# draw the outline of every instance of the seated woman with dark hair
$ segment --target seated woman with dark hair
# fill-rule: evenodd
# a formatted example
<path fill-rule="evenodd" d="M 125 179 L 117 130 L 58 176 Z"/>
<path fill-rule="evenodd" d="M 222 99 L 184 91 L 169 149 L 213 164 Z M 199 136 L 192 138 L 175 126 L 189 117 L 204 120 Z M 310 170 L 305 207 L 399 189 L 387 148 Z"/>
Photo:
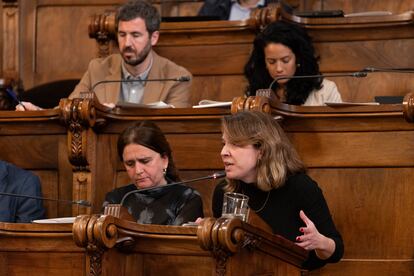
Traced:
<path fill-rule="evenodd" d="M 169 183 L 180 181 L 173 159 L 171 149 L 164 135 L 159 127 L 155 124 L 149 121 L 143 121 L 127 128 L 120 134 L 117 145 L 119 157 L 123 163 L 127 173 L 133 184 L 114 189 L 106 195 L 103 207 L 109 204 L 119 204 L 127 193 L 133 191 L 142 189 L 144 191 L 131 194 L 124 199 L 123 206 L 127 208 L 129 213 L 136 219 L 138 223 L 147 224 L 178 225 L 194 220 L 203 215 L 202 201 L 198 192 L 187 186 L 178 184 L 169 186 Z"/>
<path fill-rule="evenodd" d="M 342 102 L 341 96 L 335 83 L 326 79 L 320 78 L 292 79 L 281 79 L 273 83 L 276 78 L 297 76 L 320 75 L 318 60 L 315 56 L 315 51 L 310 37 L 304 29 L 295 25 L 281 21 L 277 21 L 268 25 L 262 32 L 258 34 L 254 41 L 253 50 L 248 62 L 245 66 L 244 73 L 248 81 L 248 85 L 246 93 L 248 96 L 255 95 L 258 89 L 267 89 L 271 86 L 279 100 L 288 104 L 295 105 L 320 106 L 325 104 L 325 102 Z"/>

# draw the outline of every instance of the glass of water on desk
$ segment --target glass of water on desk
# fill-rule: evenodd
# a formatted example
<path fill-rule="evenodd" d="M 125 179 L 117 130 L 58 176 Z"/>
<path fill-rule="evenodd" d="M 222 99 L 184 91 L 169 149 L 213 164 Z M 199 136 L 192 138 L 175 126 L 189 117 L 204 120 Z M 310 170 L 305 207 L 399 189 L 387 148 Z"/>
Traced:
<path fill-rule="evenodd" d="M 248 217 L 248 203 L 249 197 L 243 194 L 231 192 L 225 192 L 223 200 L 222 217 L 229 218 L 238 218 L 242 220 L 243 221 L 247 221 Z"/>

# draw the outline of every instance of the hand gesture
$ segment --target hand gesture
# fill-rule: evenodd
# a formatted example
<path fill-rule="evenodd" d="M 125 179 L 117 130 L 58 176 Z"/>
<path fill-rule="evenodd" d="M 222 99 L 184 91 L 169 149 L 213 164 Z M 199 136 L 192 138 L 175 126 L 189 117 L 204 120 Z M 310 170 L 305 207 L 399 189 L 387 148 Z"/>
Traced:
<path fill-rule="evenodd" d="M 316 251 L 316 255 L 321 259 L 327 259 L 332 255 L 335 250 L 335 242 L 331 239 L 319 233 L 316 227 L 312 221 L 308 218 L 302 210 L 299 213 L 300 218 L 302 219 L 306 226 L 307 227 L 302 227 L 298 230 L 303 233 L 303 235 L 296 237 L 296 244 L 301 247 L 309 251 L 314 250 Z"/>

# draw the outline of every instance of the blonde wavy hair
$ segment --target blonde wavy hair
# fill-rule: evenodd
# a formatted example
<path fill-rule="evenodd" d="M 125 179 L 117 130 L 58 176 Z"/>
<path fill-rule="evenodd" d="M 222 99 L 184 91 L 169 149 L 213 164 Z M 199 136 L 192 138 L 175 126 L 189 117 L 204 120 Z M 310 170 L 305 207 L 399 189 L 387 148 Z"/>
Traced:
<path fill-rule="evenodd" d="M 222 132 L 226 135 L 229 142 L 235 145 L 240 146 L 252 145 L 261 152 L 261 156 L 258 160 L 257 165 L 257 180 L 256 185 L 260 190 L 267 191 L 281 187 L 285 182 L 287 176 L 293 174 L 306 171 L 305 166 L 298 154 L 282 129 L 275 119 L 270 115 L 262 112 L 252 111 L 246 111 L 244 112 L 239 112 L 233 115 L 229 115 L 222 118 Z M 225 188 L 226 191 L 232 191 L 236 190 L 239 184 L 239 180 L 226 179 L 228 184 Z"/>

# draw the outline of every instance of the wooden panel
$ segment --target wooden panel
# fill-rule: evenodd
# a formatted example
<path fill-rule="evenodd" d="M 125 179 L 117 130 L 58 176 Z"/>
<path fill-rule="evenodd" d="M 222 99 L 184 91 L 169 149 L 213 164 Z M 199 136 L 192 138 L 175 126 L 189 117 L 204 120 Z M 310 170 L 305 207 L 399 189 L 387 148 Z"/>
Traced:
<path fill-rule="evenodd" d="M 19 12 L 17 6 L 11 3 L 8 5 L 3 5 L 4 3 L 0 7 L 0 30 L 6 30 L 1 32 L 0 59 L 0 76 L 5 77 L 11 77 L 16 78 L 19 67 L 19 63 L 20 61 L 18 52 L 19 42 L 19 35 L 18 37 L 20 23 L 19 20 Z"/>
<path fill-rule="evenodd" d="M 329 264 L 321 270 L 314 271 L 309 274 L 312 276 L 331 276 L 329 275 L 341 276 L 358 275 L 375 276 L 379 275 L 384 276 L 392 276 L 396 275 L 407 276 L 412 276 L 412 268 L 414 264 L 413 260 L 396 260 L 392 262 L 388 262 L 383 260 L 345 260 L 347 259 L 341 261 L 341 265 Z"/>
<path fill-rule="evenodd" d="M 338 116 L 330 116 L 326 113 L 320 112 L 320 107 L 305 107 L 304 109 L 309 111 L 309 113 L 299 114 L 294 117 L 285 118 L 282 122 L 283 127 L 288 133 L 319 132 L 332 132 L 340 134 L 344 132 L 366 133 L 371 132 L 388 132 L 393 131 L 397 132 L 402 131 L 414 131 L 414 125 L 410 124 L 403 120 L 402 115 L 397 112 L 390 112 L 393 114 L 389 116 L 384 115 L 383 110 L 387 108 L 401 107 L 397 105 L 380 105 L 373 108 L 368 106 L 351 107 L 336 108 L 322 107 L 324 109 L 328 112 L 345 112 Z M 359 109 L 362 113 L 356 114 Z"/>
<path fill-rule="evenodd" d="M 63 137 L 65 138 L 59 139 L 58 150 L 59 154 L 58 161 L 58 188 L 59 186 L 58 195 L 60 199 L 68 200 L 72 199 L 73 185 L 72 186 L 73 177 L 72 166 L 69 162 L 68 156 L 69 152 L 67 142 L 67 137 Z M 58 204 L 58 212 L 57 217 L 61 217 L 72 216 L 72 209 L 70 204 Z"/>
<path fill-rule="evenodd" d="M 153 5 L 158 8 L 158 9 L 163 17 L 178 16 L 196 16 L 203 3 L 204 2 L 200 0 L 178 1 L 170 1 L 170 2 L 159 0 L 161 1 L 152 1 Z M 156 3 L 160 2 L 160 4 Z"/>
<path fill-rule="evenodd" d="M 218 134 L 214 135 L 203 134 L 201 135 L 171 135 L 167 136 L 168 141 L 171 143 L 177 167 L 183 170 L 206 169 L 213 169 L 222 168 L 223 165 L 220 158 L 221 140 L 221 135 Z"/>
<path fill-rule="evenodd" d="M 167 57 L 182 66 L 183 66 L 196 76 L 201 75 L 217 75 L 242 74 L 244 65 L 247 61 L 251 48 L 251 44 L 233 44 L 227 45 L 223 43 L 218 45 L 200 46 L 196 46 L 186 45 L 182 47 L 175 47 L 163 48 L 161 45 L 156 48 L 157 52 L 161 55 Z M 202 55 L 195 53 L 203 53 Z"/>
<path fill-rule="evenodd" d="M 57 169 L 57 158 L 58 154 L 57 149 L 57 145 L 58 141 L 56 136 L 39 136 L 30 135 L 26 136 L 0 136 L 0 145 L 8 145 L 3 147 L 0 154 L 0 159 L 11 162 L 18 166 L 28 169 Z"/>
<path fill-rule="evenodd" d="M 393 13 L 399 13 L 407 11 L 413 9 L 413 4 L 411 0 L 390 1 L 388 0 L 367 0 L 363 1 L 355 0 L 305 0 L 307 1 L 301 0 L 303 2 L 299 8 L 301 9 L 316 10 L 327 10 L 342 9 L 346 13 L 362 12 L 371 11 L 389 11 Z"/>
<path fill-rule="evenodd" d="M 41 112 L 43 116 L 39 116 L 39 112 L 34 112 L 28 111 L 24 112 L 4 111 L 0 111 L 0 136 L 18 136 L 23 134 L 24 136 L 35 135 L 59 135 L 66 136 L 66 130 L 64 126 L 56 122 L 59 119 L 56 115 L 57 112 L 55 110 L 45 111 Z M 49 112 L 53 114 L 49 117 Z M 31 118 L 28 120 L 27 118 Z"/>
<path fill-rule="evenodd" d="M 35 26 L 36 30 L 35 53 L 32 68 L 34 75 L 33 84 L 38 84 L 61 79 L 80 78 L 79 72 L 86 71 L 89 62 L 91 57 L 96 56 L 96 48 L 94 44 L 87 36 L 85 26 L 89 21 L 89 17 L 93 14 L 100 11 L 104 12 L 104 7 L 99 7 L 93 6 L 89 7 L 85 6 L 47 6 L 43 7 L 39 7 L 36 13 L 37 25 Z M 54 41 L 53 46 L 57 51 L 50 49 L 50 40 L 53 36 Z M 75 55 L 79 61 L 75 63 L 72 60 Z M 32 86 L 29 82 L 26 86 Z M 72 19 L 77 17 L 77 21 Z M 50 76 L 54 76 L 52 80 Z"/>
<path fill-rule="evenodd" d="M 0 275 L 51 275 L 55 276 L 70 275 L 86 275 L 86 255 L 85 250 L 77 247 L 73 241 L 71 230 L 71 225 L 52 224 L 48 225 L 42 224 L 24 224 L 0 223 Z"/>
<path fill-rule="evenodd" d="M 53 275 L 58 276 L 85 275 L 84 270 L 85 272 L 84 261 L 84 256 L 80 253 L 76 254 L 70 253 L 45 252 L 43 253 L 38 253 L 30 255 L 26 253 L 13 253 L 1 254 L 7 256 L 3 259 L 7 265 L 2 266 L 2 275 Z"/>
<path fill-rule="evenodd" d="M 205 256 L 188 256 L 184 259 L 179 256 L 163 255 L 156 255 L 158 254 L 150 255 L 149 254 L 144 257 L 145 267 L 146 268 L 143 272 L 144 275 L 161 275 L 167 271 L 173 275 L 182 276 L 191 275 L 197 270 L 197 275 L 204 276 L 210 276 L 212 273 L 210 267 L 214 266 L 214 261 L 211 259 L 206 259 Z"/>
<path fill-rule="evenodd" d="M 412 141 L 412 131 L 402 131 L 397 133 L 393 132 L 365 132 L 323 133 L 291 133 L 290 136 L 295 147 L 299 151 L 304 162 L 310 167 L 355 167 L 414 166 L 414 144 Z"/>
<path fill-rule="evenodd" d="M 76 0 L 45 0 L 41 1 L 21 1 L 21 15 L 22 25 L 20 54 L 23 58 L 22 76 L 24 88 L 28 89 L 36 85 L 62 79 L 76 79 L 81 77 L 86 70 L 90 59 L 97 55 L 97 49 L 95 43 L 88 37 L 87 30 L 90 16 L 96 13 L 102 13 L 108 9 L 112 9 L 114 4 L 121 1 L 96 0 L 87 2 Z"/>
<path fill-rule="evenodd" d="M 341 93 L 343 101 L 358 102 L 375 102 L 375 96 L 403 96 L 414 91 L 414 78 L 409 74 L 383 73 L 373 73 L 362 79 L 350 78 L 332 78 L 331 80 L 335 81 L 339 90 Z"/>
<path fill-rule="evenodd" d="M 191 93 L 191 103 L 196 104 L 203 99 L 213 99 L 219 101 L 232 101 L 234 97 L 239 97 L 244 95 L 246 89 L 247 83 L 246 79 L 241 75 L 231 75 L 227 76 L 199 76 L 195 77 L 192 84 Z"/>
<path fill-rule="evenodd" d="M 39 177 L 41 182 L 42 196 L 46 198 L 55 199 L 59 198 L 58 171 L 35 171 L 34 173 Z M 58 203 L 55 201 L 48 201 L 43 201 L 43 205 L 46 210 L 46 218 L 51 218 L 58 217 Z M 71 198 L 71 195 L 66 195 L 66 198 Z"/>
<path fill-rule="evenodd" d="M 36 11 L 37 25 L 35 26 L 37 35 L 35 45 L 36 48 L 34 64 L 34 71 L 39 78 L 36 82 L 41 83 L 48 81 L 48 75 L 52 74 L 57 77 L 65 78 L 78 77 L 78 72 L 85 71 L 89 62 L 89 59 L 83 59 L 76 63 L 71 62 L 74 56 L 79 56 L 79 50 L 83 55 L 92 56 L 96 54 L 96 49 L 91 41 L 86 35 L 85 23 L 88 22 L 90 15 L 98 11 L 103 11 L 103 7 L 67 6 L 40 6 Z M 52 36 L 54 39 L 53 48 L 60 49 L 56 51 L 50 50 L 50 40 Z M 71 30 L 70 32 L 61 30 Z"/>
<path fill-rule="evenodd" d="M 321 56 L 321 70 L 325 72 L 346 71 L 356 71 L 361 70 L 366 67 L 399 67 L 403 68 L 408 67 L 414 67 L 414 61 L 406 57 L 413 55 L 410 48 L 414 47 L 414 40 L 401 39 L 372 41 L 367 39 L 366 41 L 332 42 L 315 43 Z M 340 61 L 340 66 L 338 66 L 338 61 Z M 395 51 L 395 49 L 399 49 L 399 51 Z"/>
<path fill-rule="evenodd" d="M 380 259 L 392 261 L 402 260 L 411 261 L 414 245 L 414 238 L 410 235 L 413 225 L 414 215 L 412 211 L 414 207 L 414 199 L 408 195 L 414 193 L 414 187 L 411 180 L 413 168 L 371 168 L 363 169 L 359 168 L 345 169 L 326 168 L 328 169 L 311 169 L 310 174 L 319 184 L 325 195 L 335 222 L 343 237 L 346 250 L 343 258 L 355 260 L 362 259 L 372 260 Z"/>

